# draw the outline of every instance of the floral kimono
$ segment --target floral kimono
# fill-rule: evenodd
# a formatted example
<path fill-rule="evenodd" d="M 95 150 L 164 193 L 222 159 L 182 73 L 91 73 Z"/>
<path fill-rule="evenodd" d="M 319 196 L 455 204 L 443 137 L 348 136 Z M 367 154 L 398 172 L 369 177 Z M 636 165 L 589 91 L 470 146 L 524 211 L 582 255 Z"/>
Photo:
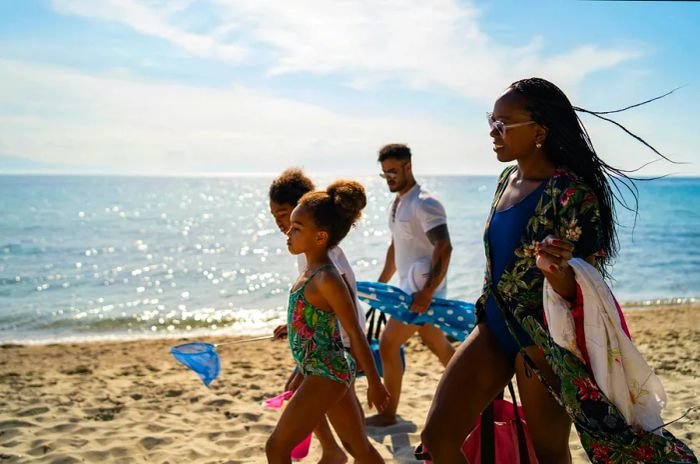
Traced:
<path fill-rule="evenodd" d="M 574 243 L 574 256 L 584 258 L 600 254 L 602 246 L 601 221 L 598 202 L 592 190 L 570 171 L 564 168 L 556 170 L 553 176 L 548 180 L 511 261 L 504 271 L 497 285 L 492 285 L 489 244 L 486 233 L 484 239 L 487 261 L 483 294 L 476 303 L 477 319 L 482 320 L 486 298 L 492 293 L 503 313 L 508 329 L 516 340 L 515 324 L 519 324 L 543 352 L 547 361 L 559 379 L 560 392 L 556 391 L 543 381 L 554 398 L 564 407 L 574 423 L 584 448 L 593 463 L 698 463 L 690 448 L 664 429 L 656 433 L 635 429 L 627 425 L 621 413 L 602 393 L 584 364 L 572 353 L 554 343 L 544 324 L 542 293 L 544 276 L 535 264 L 537 243 L 551 234 Z M 516 166 L 510 166 L 501 174 L 486 227 L 487 231 L 496 206 Z M 534 365 L 526 359 L 542 379 Z"/>

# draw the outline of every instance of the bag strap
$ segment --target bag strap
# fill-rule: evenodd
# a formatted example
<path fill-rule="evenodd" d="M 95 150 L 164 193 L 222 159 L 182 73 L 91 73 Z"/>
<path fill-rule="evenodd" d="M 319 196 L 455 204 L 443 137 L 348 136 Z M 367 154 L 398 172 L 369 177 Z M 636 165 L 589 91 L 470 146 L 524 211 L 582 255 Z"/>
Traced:
<path fill-rule="evenodd" d="M 519 412 L 518 404 L 512 382 L 508 382 L 508 386 L 509 392 L 511 396 L 514 412 L 518 442 L 519 455 L 521 464 L 530 464 L 525 432 Z"/>
<path fill-rule="evenodd" d="M 544 386 L 549 392 L 552 398 L 560 404 L 564 408 L 566 408 L 556 390 L 544 377 L 537 365 L 527 353 L 519 338 L 509 325 L 516 327 L 521 326 L 519 322 L 512 313 L 508 311 L 495 284 L 491 284 L 489 289 L 493 297 L 497 307 L 498 307 L 506 320 L 506 325 L 511 333 L 519 348 L 521 354 L 525 363 L 535 374 Z"/>
<path fill-rule="evenodd" d="M 377 308 L 370 307 L 365 316 L 368 324 L 366 334 L 368 342 L 374 339 L 379 340 L 382 328 L 387 322 L 387 318 L 385 313 L 376 309 Z M 377 312 L 379 314 L 377 317 Z"/>
<path fill-rule="evenodd" d="M 495 464 L 495 429 L 494 404 L 492 401 L 481 414 L 480 423 L 481 461 L 482 464 Z"/>
<path fill-rule="evenodd" d="M 379 311 L 380 314 L 378 318 L 377 325 L 375 330 L 374 337 L 375 339 L 379 340 L 380 335 L 381 331 L 383 325 L 386 325 L 387 321 L 387 317 L 385 313 L 381 311 Z"/>
<path fill-rule="evenodd" d="M 366 335 L 368 342 L 372 341 L 374 331 L 375 319 L 375 314 L 377 311 L 375 308 L 371 307 L 366 313 L 365 315 L 368 325 Z"/>
<path fill-rule="evenodd" d="M 480 425 L 481 429 L 480 436 L 481 462 L 485 464 L 495 464 L 495 421 L 494 402 L 491 402 L 482 413 L 480 419 Z M 496 397 L 494 401 L 503 399 L 503 390 Z"/>

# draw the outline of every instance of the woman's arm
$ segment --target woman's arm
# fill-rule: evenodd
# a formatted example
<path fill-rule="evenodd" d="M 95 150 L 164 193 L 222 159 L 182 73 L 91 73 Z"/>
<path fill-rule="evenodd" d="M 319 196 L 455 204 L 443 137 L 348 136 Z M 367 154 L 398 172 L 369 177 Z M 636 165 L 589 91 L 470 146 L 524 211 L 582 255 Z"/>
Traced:
<path fill-rule="evenodd" d="M 574 246 L 570 242 L 559 239 L 553 235 L 550 235 L 537 245 L 536 265 L 543 273 L 545 277 L 555 291 L 564 298 L 569 301 L 575 300 L 576 296 L 576 283 L 574 273 L 568 263 L 573 256 L 573 252 Z"/>
<path fill-rule="evenodd" d="M 562 185 L 560 196 L 554 200 L 558 205 L 557 217 L 555 221 L 559 226 L 554 235 L 550 235 L 537 245 L 536 264 L 556 292 L 569 301 L 575 301 L 577 294 L 575 276 L 568 262 L 573 256 L 585 257 L 590 264 L 595 265 L 595 257 L 602 247 L 602 241 L 599 206 L 597 199 L 590 189 L 583 183 L 570 183 Z"/>

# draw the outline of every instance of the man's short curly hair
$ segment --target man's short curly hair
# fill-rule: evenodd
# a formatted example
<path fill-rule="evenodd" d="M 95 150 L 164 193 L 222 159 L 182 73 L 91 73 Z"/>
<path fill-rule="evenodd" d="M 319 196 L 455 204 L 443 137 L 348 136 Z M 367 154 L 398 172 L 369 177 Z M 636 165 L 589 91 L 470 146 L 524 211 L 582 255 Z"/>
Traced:
<path fill-rule="evenodd" d="M 393 144 L 389 144 L 381 148 L 379 152 L 378 161 L 381 162 L 385 161 L 387 159 L 391 159 L 404 160 L 411 161 L 411 152 L 409 147 L 404 144 L 395 143 Z"/>

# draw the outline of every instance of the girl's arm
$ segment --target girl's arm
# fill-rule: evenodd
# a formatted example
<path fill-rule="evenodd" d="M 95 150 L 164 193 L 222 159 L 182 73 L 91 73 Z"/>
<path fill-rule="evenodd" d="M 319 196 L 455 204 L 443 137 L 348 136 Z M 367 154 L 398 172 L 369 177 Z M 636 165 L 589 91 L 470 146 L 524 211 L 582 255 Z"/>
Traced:
<path fill-rule="evenodd" d="M 379 411 L 383 410 L 388 400 L 388 394 L 382 383 L 377 371 L 365 334 L 358 321 L 356 309 L 353 300 L 346 284 L 336 272 L 321 272 L 317 281 L 317 286 L 320 294 L 328 303 L 339 319 L 340 323 L 348 334 L 354 354 L 359 365 L 367 377 L 369 386 L 368 391 L 368 403 L 370 407 L 376 406 Z"/>

